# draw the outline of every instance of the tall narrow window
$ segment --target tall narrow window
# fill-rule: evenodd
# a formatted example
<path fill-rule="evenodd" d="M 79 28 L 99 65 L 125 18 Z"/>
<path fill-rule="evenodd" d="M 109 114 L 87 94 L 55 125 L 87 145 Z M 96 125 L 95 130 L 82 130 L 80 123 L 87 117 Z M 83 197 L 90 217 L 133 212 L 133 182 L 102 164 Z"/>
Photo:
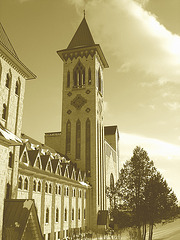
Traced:
<path fill-rule="evenodd" d="M 71 124 L 69 120 L 68 121 L 66 125 L 66 153 L 70 153 L 71 147 Z"/>
<path fill-rule="evenodd" d="M 59 184 L 59 189 L 58 192 L 60 196 L 61 193 L 61 186 Z"/>
<path fill-rule="evenodd" d="M 101 74 L 100 69 L 99 67 L 98 74 L 98 91 L 101 92 Z"/>
<path fill-rule="evenodd" d="M 47 208 L 46 211 L 46 223 L 49 223 L 49 208 Z"/>
<path fill-rule="evenodd" d="M 11 193 L 10 195 L 11 189 L 11 185 L 8 183 L 7 182 L 6 189 L 6 199 L 10 199 L 10 197 Z"/>
<path fill-rule="evenodd" d="M 68 70 L 67 75 L 67 88 L 71 87 L 70 86 L 70 72 Z"/>
<path fill-rule="evenodd" d="M 84 219 L 86 219 L 86 210 L 84 208 Z"/>
<path fill-rule="evenodd" d="M 72 210 L 72 220 L 74 220 L 74 207 Z"/>
<path fill-rule="evenodd" d="M 80 61 L 79 61 L 75 67 L 73 73 L 74 87 L 83 87 L 81 86 L 85 85 L 85 68 Z"/>
<path fill-rule="evenodd" d="M 59 209 L 57 207 L 56 212 L 56 222 L 59 222 Z"/>
<path fill-rule="evenodd" d="M 80 207 L 78 210 L 78 220 L 80 220 Z"/>
<path fill-rule="evenodd" d="M 90 176 L 91 165 L 90 162 L 90 144 L 91 146 L 90 141 L 90 134 L 91 136 L 90 132 L 91 132 L 90 126 L 90 122 L 89 117 L 86 122 L 86 166 L 87 176 Z"/>
<path fill-rule="evenodd" d="M 20 81 L 19 78 L 16 82 L 15 90 L 15 94 L 19 96 L 20 94 Z"/>
<path fill-rule="evenodd" d="M 89 67 L 88 74 L 88 85 L 91 85 L 92 80 L 91 77 L 91 69 Z"/>
<path fill-rule="evenodd" d="M 25 178 L 24 183 L 24 189 L 27 190 L 28 190 L 28 180 L 29 179 Z"/>
<path fill-rule="evenodd" d="M 38 192 L 42 191 L 41 190 L 41 183 L 42 182 L 38 181 Z"/>
<path fill-rule="evenodd" d="M 33 191 L 36 191 L 36 181 L 34 179 L 33 184 Z"/>
<path fill-rule="evenodd" d="M 80 159 L 81 147 L 81 124 L 79 118 L 76 123 L 76 159 L 80 160 L 78 159 Z"/>
<path fill-rule="evenodd" d="M 5 85 L 9 90 L 11 82 L 11 77 L 9 73 L 7 73 L 6 77 L 6 81 Z"/>
<path fill-rule="evenodd" d="M 49 193 L 53 192 L 52 191 L 52 186 L 53 185 L 49 184 Z"/>
<path fill-rule="evenodd" d="M 64 221 L 67 221 L 67 209 L 65 207 L 64 217 Z"/>
<path fill-rule="evenodd" d="M 12 168 L 12 164 L 13 156 L 12 152 L 9 152 L 9 160 L 8 165 L 11 169 Z"/>
<path fill-rule="evenodd" d="M 21 189 L 22 189 L 22 177 L 20 176 L 18 180 L 18 188 Z"/>
<path fill-rule="evenodd" d="M 7 108 L 6 104 L 3 104 L 2 118 L 2 119 L 7 120 Z"/>

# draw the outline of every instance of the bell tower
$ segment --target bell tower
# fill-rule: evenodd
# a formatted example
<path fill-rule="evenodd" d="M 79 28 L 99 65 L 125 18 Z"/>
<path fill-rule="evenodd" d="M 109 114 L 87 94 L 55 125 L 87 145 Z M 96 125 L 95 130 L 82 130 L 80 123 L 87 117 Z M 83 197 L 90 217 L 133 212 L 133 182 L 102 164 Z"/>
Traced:
<path fill-rule="evenodd" d="M 86 20 L 85 15 L 67 48 L 57 52 L 63 61 L 63 89 L 62 112 L 61 143 L 61 152 L 69 157 L 71 161 L 77 164 L 77 167 L 86 172 L 86 175 L 92 187 L 92 193 L 90 199 L 91 213 L 90 228 L 95 228 L 98 210 L 105 210 L 105 172 L 104 149 L 104 129 L 103 120 L 104 114 L 103 110 L 104 100 L 104 95 L 103 72 L 104 68 L 108 68 L 108 64 L 99 44 L 95 44 Z"/>

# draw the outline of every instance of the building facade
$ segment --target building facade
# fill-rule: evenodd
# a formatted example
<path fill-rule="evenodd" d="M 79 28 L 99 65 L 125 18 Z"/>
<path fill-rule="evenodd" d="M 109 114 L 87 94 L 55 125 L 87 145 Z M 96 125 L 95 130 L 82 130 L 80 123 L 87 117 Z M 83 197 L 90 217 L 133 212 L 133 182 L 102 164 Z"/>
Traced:
<path fill-rule="evenodd" d="M 61 132 L 45 133 L 45 145 L 21 133 L 25 79 L 35 78 L 35 75 L 22 64 L 16 54 L 4 30 L 1 25 L 0 52 L 0 92 L 1 104 L 0 108 L 1 122 L 1 131 L 9 132 L 9 139 L 7 135 L 0 137 L 0 158 L 3 168 L 0 180 L 3 184 L 3 193 L 0 197 L 0 227 L 2 231 L 4 199 L 19 199 L 19 202 L 5 202 L 6 210 L 14 204 L 20 206 L 24 204 L 32 207 L 32 217 L 39 220 L 39 226 L 34 225 L 34 236 L 40 240 L 43 235 L 45 240 L 61 239 L 87 233 L 89 231 L 97 232 L 101 224 L 98 219 L 102 213 L 108 210 L 110 205 L 106 196 L 106 187 L 114 184 L 118 178 L 119 168 L 119 134 L 117 126 L 104 126 L 104 83 L 103 72 L 108 65 L 100 45 L 95 43 L 86 21 L 85 16 L 66 49 L 57 52 L 63 62 L 62 121 Z M 10 231 L 9 226 L 4 223 L 5 232 Z M 28 236 L 28 232 L 24 228 L 24 236 Z M 26 203 L 33 198 L 33 202 Z M 29 216 L 27 221 L 32 222 Z M 17 224 L 16 220 L 14 230 Z"/>

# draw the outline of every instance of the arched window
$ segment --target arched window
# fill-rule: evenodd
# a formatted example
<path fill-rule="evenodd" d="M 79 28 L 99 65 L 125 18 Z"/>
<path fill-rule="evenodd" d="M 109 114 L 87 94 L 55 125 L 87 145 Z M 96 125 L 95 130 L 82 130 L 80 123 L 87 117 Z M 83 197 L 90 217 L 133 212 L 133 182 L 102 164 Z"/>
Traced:
<path fill-rule="evenodd" d="M 110 175 L 110 188 L 114 188 L 114 177 L 112 173 Z"/>
<path fill-rule="evenodd" d="M 70 86 L 70 72 L 68 70 L 67 75 L 67 88 L 71 87 Z"/>
<path fill-rule="evenodd" d="M 79 118 L 76 123 L 76 159 L 80 159 L 81 145 L 81 124 Z"/>
<path fill-rule="evenodd" d="M 24 189 L 27 190 L 28 190 L 28 180 L 29 179 L 25 178 L 24 183 Z"/>
<path fill-rule="evenodd" d="M 74 69 L 73 73 L 74 87 L 83 87 L 81 86 L 85 85 L 85 68 L 80 61 L 79 61 Z"/>
<path fill-rule="evenodd" d="M 7 107 L 5 103 L 3 105 L 2 118 L 2 119 L 7 120 Z"/>
<path fill-rule="evenodd" d="M 49 184 L 49 193 L 53 192 L 52 191 L 52 186 L 53 185 Z"/>
<path fill-rule="evenodd" d="M 61 193 L 61 186 L 59 184 L 59 189 L 58 192 L 60 196 Z"/>
<path fill-rule="evenodd" d="M 92 80 L 91 77 L 91 69 L 89 67 L 88 72 L 88 85 L 91 85 Z"/>
<path fill-rule="evenodd" d="M 59 209 L 57 207 L 56 212 L 56 222 L 59 222 Z"/>
<path fill-rule="evenodd" d="M 56 190 L 55 191 L 57 195 L 58 193 L 58 187 L 56 183 Z"/>
<path fill-rule="evenodd" d="M 20 81 L 19 78 L 16 82 L 15 90 L 15 94 L 19 96 L 20 96 Z"/>
<path fill-rule="evenodd" d="M 67 209 L 65 207 L 64 217 L 64 221 L 67 221 Z"/>
<path fill-rule="evenodd" d="M 78 218 L 80 221 L 80 207 L 78 210 Z"/>
<path fill-rule="evenodd" d="M 73 192 L 73 197 L 76 197 L 76 191 L 74 187 Z"/>
<path fill-rule="evenodd" d="M 48 183 L 46 181 L 45 186 L 45 192 L 48 193 Z"/>
<path fill-rule="evenodd" d="M 39 168 L 40 170 L 40 161 L 39 156 L 36 161 L 36 163 L 35 167 Z"/>
<path fill-rule="evenodd" d="M 6 76 L 6 81 L 5 85 L 9 90 L 11 82 L 11 78 L 10 73 L 7 73 Z"/>
<path fill-rule="evenodd" d="M 41 190 L 41 183 L 42 182 L 38 181 L 38 192 L 42 191 Z"/>
<path fill-rule="evenodd" d="M 81 190 L 79 190 L 79 198 L 81 198 Z"/>
<path fill-rule="evenodd" d="M 74 220 L 74 208 L 72 208 L 72 220 Z"/>
<path fill-rule="evenodd" d="M 98 74 L 98 91 L 101 92 L 101 74 L 100 69 L 99 67 Z"/>
<path fill-rule="evenodd" d="M 46 221 L 44 222 L 49 223 L 49 208 L 47 208 L 46 211 Z"/>
<path fill-rule="evenodd" d="M 18 188 L 21 189 L 22 189 L 22 177 L 20 176 L 18 180 Z"/>
<path fill-rule="evenodd" d="M 69 196 L 69 189 L 70 188 L 66 187 L 66 196 Z"/>
<path fill-rule="evenodd" d="M 84 219 L 86 219 L 86 210 L 84 208 Z"/>
<path fill-rule="evenodd" d="M 8 165 L 11 169 L 12 168 L 12 164 L 13 156 L 12 152 L 9 152 L 9 160 Z"/>
<path fill-rule="evenodd" d="M 71 147 L 71 124 L 69 120 L 68 119 L 66 126 L 66 153 L 70 153 Z"/>
<path fill-rule="evenodd" d="M 91 130 L 90 127 L 90 122 L 89 117 L 86 121 L 86 166 L 87 176 L 90 176 L 91 165 L 90 162 L 90 144 L 91 146 L 90 141 Z"/>
<path fill-rule="evenodd" d="M 34 180 L 33 183 L 33 191 L 36 191 L 36 180 Z"/>

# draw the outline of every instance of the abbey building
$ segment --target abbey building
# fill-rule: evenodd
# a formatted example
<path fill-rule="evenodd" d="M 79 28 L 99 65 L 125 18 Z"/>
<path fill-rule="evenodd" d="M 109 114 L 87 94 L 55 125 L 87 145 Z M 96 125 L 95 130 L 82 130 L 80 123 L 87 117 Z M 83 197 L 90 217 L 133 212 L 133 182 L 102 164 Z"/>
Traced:
<path fill-rule="evenodd" d="M 0 159 L 2 171 L 0 177 L 2 188 L 0 199 L 0 233 L 5 240 L 13 234 L 14 239 L 61 239 L 91 232 L 97 232 L 108 225 L 108 211 L 110 204 L 106 196 L 106 187 L 114 184 L 118 177 L 119 169 L 119 134 L 117 126 L 104 126 L 104 82 L 103 74 L 104 68 L 108 68 L 108 63 L 99 44 L 95 43 L 86 21 L 84 17 L 67 48 L 57 52 L 63 63 L 63 83 L 62 119 L 61 131 L 45 133 L 45 144 L 41 143 L 22 133 L 21 134 L 24 92 L 26 79 L 32 79 L 36 77 L 19 59 L 12 46 L 1 24 L 0 27 L 0 96 L 1 100 L 0 109 Z"/>

